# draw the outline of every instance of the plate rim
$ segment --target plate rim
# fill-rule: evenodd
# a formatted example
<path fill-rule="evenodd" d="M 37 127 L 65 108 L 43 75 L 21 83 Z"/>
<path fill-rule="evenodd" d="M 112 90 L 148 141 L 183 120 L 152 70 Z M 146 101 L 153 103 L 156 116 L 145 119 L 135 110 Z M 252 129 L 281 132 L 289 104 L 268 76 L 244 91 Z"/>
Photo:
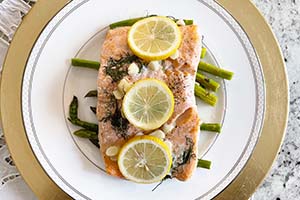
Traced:
<path fill-rule="evenodd" d="M 49 23 L 37 40 L 28 59 L 23 77 L 22 88 L 22 113 L 25 126 L 26 134 L 32 149 L 39 162 L 48 175 L 60 188 L 74 198 L 83 199 L 89 199 L 88 195 L 81 192 L 80 189 L 75 187 L 65 179 L 61 172 L 58 171 L 54 163 L 50 162 L 48 156 L 43 148 L 37 133 L 33 119 L 31 95 L 32 81 L 37 67 L 37 63 L 41 55 L 48 40 L 55 31 L 66 18 L 73 12 L 80 7 L 89 2 L 89 0 L 79 0 L 77 1 L 73 1 L 61 10 Z M 261 131 L 265 108 L 265 89 L 263 73 L 260 63 L 251 43 L 248 38 L 247 35 L 233 18 L 221 7 L 216 2 L 209 0 L 196 0 L 200 3 L 216 14 L 226 24 L 237 37 L 247 56 L 250 66 L 255 84 L 256 101 L 255 106 L 255 113 L 250 134 L 246 144 L 238 159 L 230 169 L 230 171 L 211 188 L 200 196 L 199 198 L 209 199 L 215 196 L 227 186 L 240 172 L 250 157 L 257 142 Z"/>
<path fill-rule="evenodd" d="M 23 72 L 27 59 L 36 40 L 43 28 L 61 8 L 69 2 L 65 0 L 60 0 L 58 4 L 52 5 L 45 0 L 42 0 L 37 3 L 28 15 L 18 30 L 12 43 L 4 65 L 3 76 L 1 83 L 1 109 L 3 128 L 9 149 L 22 175 L 38 197 L 42 199 L 46 198 L 46 192 L 48 199 L 60 196 L 67 195 L 56 186 L 45 173 L 34 156 L 28 143 L 23 124 L 21 110 L 20 100 Z M 288 94 L 286 73 L 285 70 L 280 74 L 283 81 L 287 84 L 268 85 L 266 80 L 267 109 L 273 101 L 268 101 L 268 94 L 277 87 L 283 89 L 285 95 L 281 96 L 282 106 L 277 108 L 277 111 L 282 111 L 286 113 L 283 117 L 284 125 L 280 128 L 276 137 L 277 145 L 273 145 L 272 151 L 268 152 L 272 158 L 272 162 L 266 163 L 266 166 L 261 166 L 261 172 L 255 181 L 248 182 L 244 182 L 244 186 L 252 184 L 253 191 L 243 189 L 243 197 L 250 196 L 261 181 L 274 160 L 283 138 L 285 131 L 287 119 L 288 103 Z M 274 51 L 278 55 L 274 60 L 279 61 L 277 72 L 284 68 L 282 56 L 275 38 L 266 23 L 252 3 L 248 1 L 242 2 L 235 0 L 236 3 L 230 5 L 229 0 L 220 0 L 219 3 L 228 11 L 226 8 L 237 9 L 242 6 L 248 6 L 263 23 L 265 29 L 265 33 L 272 34 L 271 40 L 266 45 L 278 47 Z M 234 192 L 237 195 L 236 191 L 241 189 L 241 185 L 236 184 L 244 174 L 243 172 L 248 169 L 253 160 L 257 161 L 255 154 L 257 147 L 256 145 L 253 154 L 248 162 L 237 178 L 221 193 L 217 197 L 224 198 L 232 196 L 231 188 L 235 183 Z M 39 181 L 34 179 L 32 171 L 28 170 L 30 162 L 23 158 L 21 154 L 26 157 L 30 157 L 30 160 L 34 162 L 33 168 L 39 168 L 38 173 L 43 177 L 45 185 L 42 186 Z M 262 49 L 256 48 L 258 46 L 254 43 L 255 48 L 262 64 L 265 78 L 271 76 L 270 72 L 267 76 L 265 72 L 265 68 L 271 67 L 271 64 L 267 65 L 262 62 Z M 239 22 L 250 37 L 251 42 L 253 42 L 251 35 L 243 25 L 242 18 L 252 17 L 250 16 L 235 16 L 233 12 L 229 12 Z M 25 45 L 24 41 L 25 35 L 30 29 L 36 25 L 38 20 L 41 20 L 36 27 L 34 32 Z M 13 95 L 8 93 L 12 84 L 17 85 L 16 91 Z M 270 125 L 266 124 L 266 118 L 263 127 L 263 131 L 261 137 L 266 134 L 265 127 L 272 129 Z M 22 136 L 18 141 L 14 141 L 20 131 Z M 27 149 L 22 153 L 18 148 L 20 145 Z M 15 60 L 13 55 L 22 55 L 21 59 Z M 49 195 L 49 188 L 53 188 L 53 196 Z M 9 113 L 9 111 L 13 108 L 20 112 Z M 42 13 L 43 18 L 37 18 L 36 15 Z M 8 67 L 10 65 L 14 65 L 15 69 Z M 17 123 L 13 123 L 13 119 L 17 119 Z M 262 142 L 260 137 L 258 145 Z M 268 109 L 266 115 L 267 116 L 270 110 Z M 274 156 L 274 150 L 276 153 Z"/>

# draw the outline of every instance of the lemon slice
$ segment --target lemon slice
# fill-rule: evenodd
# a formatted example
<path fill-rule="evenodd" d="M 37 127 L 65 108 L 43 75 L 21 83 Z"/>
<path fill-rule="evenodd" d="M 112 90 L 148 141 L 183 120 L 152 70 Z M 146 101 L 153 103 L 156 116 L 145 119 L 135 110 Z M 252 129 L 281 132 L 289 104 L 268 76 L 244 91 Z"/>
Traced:
<path fill-rule="evenodd" d="M 174 108 L 174 97 L 171 91 L 165 83 L 161 81 L 156 79 L 149 78 L 147 79 L 143 79 L 135 83 L 129 90 L 126 94 L 123 100 L 122 110 L 125 116 L 131 124 L 144 130 L 153 130 L 163 125 L 171 116 L 173 112 Z"/>
<path fill-rule="evenodd" d="M 157 182 L 163 179 L 170 170 L 172 162 L 171 152 L 168 146 L 161 140 L 155 137 L 154 136 L 143 136 L 137 136 L 128 141 L 122 148 L 118 156 L 118 165 L 121 172 L 126 179 L 139 183 L 152 183 Z"/>
<path fill-rule="evenodd" d="M 166 17 L 159 16 L 153 17 L 146 18 L 135 23 L 130 29 L 128 35 L 128 43 L 130 48 L 135 54 L 141 58 L 149 61 L 154 60 L 160 60 L 165 59 L 174 54 L 180 45 L 182 36 L 177 24 L 172 20 Z"/>

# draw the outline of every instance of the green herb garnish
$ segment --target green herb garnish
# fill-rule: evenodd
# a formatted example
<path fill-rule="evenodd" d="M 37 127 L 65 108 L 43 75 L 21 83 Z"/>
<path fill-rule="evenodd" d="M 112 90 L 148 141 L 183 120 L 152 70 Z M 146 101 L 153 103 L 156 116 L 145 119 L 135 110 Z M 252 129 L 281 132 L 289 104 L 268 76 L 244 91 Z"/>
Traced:
<path fill-rule="evenodd" d="M 122 116 L 121 111 L 121 110 L 118 105 L 117 100 L 113 97 L 115 96 L 111 95 L 111 99 L 107 105 L 106 108 L 106 117 L 103 118 L 99 121 L 103 121 L 105 122 L 110 121 L 113 129 L 114 129 L 119 137 L 121 137 L 126 140 L 128 137 L 127 131 L 129 123 L 127 119 Z M 115 108 L 115 109 L 113 112 L 112 109 Z"/>
<path fill-rule="evenodd" d="M 178 171 L 180 168 L 182 166 L 189 163 L 191 158 L 195 159 L 196 157 L 195 153 L 193 153 L 194 143 L 192 139 L 186 136 L 186 147 L 182 154 L 178 157 L 176 158 L 178 159 L 172 159 L 177 161 L 179 162 L 173 163 L 174 165 L 172 167 L 172 174 L 178 172 Z"/>
<path fill-rule="evenodd" d="M 115 59 L 111 58 L 108 60 L 107 66 L 105 66 L 105 73 L 111 77 L 113 81 L 113 82 L 117 82 L 121 80 L 124 76 L 128 75 L 127 69 L 125 66 L 126 64 L 130 64 L 134 62 L 141 68 L 143 64 L 143 62 L 141 59 L 134 55 L 126 54 L 125 56 L 119 59 Z"/>

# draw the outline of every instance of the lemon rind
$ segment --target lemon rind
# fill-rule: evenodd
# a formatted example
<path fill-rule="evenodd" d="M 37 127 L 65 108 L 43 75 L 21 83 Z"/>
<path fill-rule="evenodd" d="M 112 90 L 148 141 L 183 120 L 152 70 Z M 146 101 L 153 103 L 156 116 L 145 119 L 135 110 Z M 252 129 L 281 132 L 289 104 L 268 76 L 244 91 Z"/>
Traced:
<path fill-rule="evenodd" d="M 118 158 L 118 163 L 119 169 L 123 176 L 127 179 L 134 182 L 139 183 L 148 184 L 157 182 L 162 180 L 169 172 L 171 168 L 172 164 L 172 156 L 171 151 L 167 145 L 160 139 L 156 137 L 147 135 L 142 135 L 144 136 L 137 136 L 129 140 L 128 140 L 126 144 L 124 144 L 119 153 Z M 129 148 L 133 146 L 138 142 L 142 142 L 145 141 L 149 141 L 154 144 L 158 147 L 162 149 L 164 151 L 168 161 L 168 166 L 164 169 L 166 169 L 160 176 L 153 178 L 155 179 L 148 180 L 146 181 L 141 179 L 137 179 L 127 173 L 126 174 L 126 169 L 124 169 L 122 162 L 122 158 Z"/>

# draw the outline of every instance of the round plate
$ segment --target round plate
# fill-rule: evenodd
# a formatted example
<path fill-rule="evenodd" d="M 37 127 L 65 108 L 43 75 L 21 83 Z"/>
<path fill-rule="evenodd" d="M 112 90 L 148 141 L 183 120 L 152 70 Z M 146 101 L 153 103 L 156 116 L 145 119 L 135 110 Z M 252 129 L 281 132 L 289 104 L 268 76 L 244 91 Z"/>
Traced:
<path fill-rule="evenodd" d="M 105 5 L 111 9 L 98 11 L 105 2 L 97 0 L 71 1 L 50 21 L 37 40 L 28 59 L 23 78 L 22 87 L 22 106 L 23 120 L 27 136 L 35 155 L 46 172 L 57 185 L 75 199 L 114 199 L 118 198 L 127 199 L 159 199 L 177 198 L 182 199 L 211 199 L 223 190 L 238 174 L 249 158 L 259 137 L 263 121 L 265 106 L 265 99 L 264 80 L 261 66 L 253 48 L 246 34 L 232 17 L 220 6 L 215 2 L 206 0 L 198 1 L 194 0 L 186 1 L 178 0 L 172 2 L 173 11 L 169 12 L 169 0 L 155 0 L 144 2 L 133 0 L 126 2 L 128 9 L 122 14 L 123 7 L 119 0 L 112 0 Z M 223 121 L 222 132 L 213 145 L 215 134 L 211 133 L 213 138 L 209 138 L 209 133 L 200 133 L 199 152 L 201 158 L 206 151 L 204 159 L 213 160 L 213 167 L 209 170 L 197 169 L 190 180 L 183 183 L 175 179 L 166 181 L 154 192 L 152 190 L 157 184 L 144 185 L 126 181 L 107 175 L 98 149 L 85 139 L 75 137 L 71 135 L 78 127 L 71 126 L 67 119 L 69 105 L 73 95 L 78 96 L 80 105 L 79 114 L 80 118 L 89 121 L 96 121 L 95 115 L 89 111 L 89 106 L 96 106 L 96 102 L 91 102 L 83 97 L 87 91 L 96 89 L 97 71 L 70 67 L 70 58 L 75 57 L 98 60 L 102 43 L 108 30 L 107 25 L 119 20 L 143 16 L 147 13 L 176 16 L 176 18 L 191 18 L 198 26 L 204 37 L 204 41 L 211 53 L 209 57 L 214 56 L 221 65 L 235 72 L 234 79 L 222 86 L 218 95 L 219 99 L 218 103 L 214 108 L 199 102 L 198 107 L 200 117 L 206 122 L 218 122 Z M 111 12 L 122 13 L 120 16 L 112 16 Z M 190 5 L 188 11 L 182 9 L 186 4 Z M 111 185 L 111 187 L 101 190 L 106 185 Z M 173 193 L 180 190 L 180 194 Z M 72 34 L 75 29 L 77 34 Z M 212 146 L 207 152 L 208 146 Z"/>
<path fill-rule="evenodd" d="M 59 98 L 63 98 L 63 104 L 65 120 L 63 126 L 67 127 L 69 132 L 80 151 L 96 166 L 104 171 L 104 163 L 99 155 L 99 151 L 90 141 L 71 134 L 79 128 L 68 122 L 67 118 L 69 110 L 69 105 L 74 95 L 77 97 L 80 103 L 79 111 L 81 118 L 94 123 L 98 123 L 95 114 L 91 112 L 90 107 L 95 107 L 97 103 L 96 98 L 84 98 L 88 91 L 92 90 L 96 90 L 97 77 L 98 73 L 94 70 L 88 70 L 84 68 L 73 67 L 69 65 L 67 73 L 62 78 L 63 86 L 63 90 Z M 216 106 L 209 106 L 198 98 L 196 98 L 197 107 L 202 121 L 209 122 L 213 122 L 223 124 L 226 116 L 227 98 L 227 88 L 223 79 L 206 74 L 207 76 L 212 78 L 220 83 L 220 89 L 217 91 L 218 101 Z M 101 53 L 101 47 L 105 38 L 108 28 L 106 27 L 99 31 L 84 43 L 74 57 L 90 60 L 99 60 L 99 56 Z M 198 147 L 198 157 L 202 158 L 214 144 L 219 134 L 205 131 L 202 131 L 199 138 Z M 203 60 L 216 66 L 220 66 L 216 59 L 208 47 L 204 42 L 204 45 L 207 49 L 207 54 Z M 47 89 L 39 87 L 42 91 Z M 58 72 L 60 74 L 60 68 Z M 28 89 L 22 90 L 27 91 Z M 43 102 L 47 101 L 41 100 Z"/>
<path fill-rule="evenodd" d="M 96 8 L 101 7 L 101 1 L 73 1 L 61 10 L 49 23 L 36 42 L 29 57 L 29 51 L 41 29 L 36 30 L 30 39 L 31 43 L 27 49 L 17 48 L 22 38 L 22 31 L 30 30 L 30 24 L 27 20 L 36 12 L 41 12 L 47 4 L 44 0 L 38 3 L 20 28 L 13 42 L 5 65 L 1 90 L 1 105 L 3 125 L 9 147 L 17 165 L 25 178 L 37 194 L 43 198 L 50 197 L 54 195 L 64 195 L 49 179 L 45 179 L 45 175 L 30 152 L 22 124 L 22 119 L 26 128 L 27 135 L 37 158 L 50 177 L 64 190 L 75 199 L 117 198 L 114 192 L 118 189 L 123 198 L 130 198 L 144 196 L 152 198 L 175 195 L 166 191 L 182 190 L 182 197 L 190 199 L 199 198 L 212 198 L 228 186 L 220 195 L 221 198 L 231 195 L 246 197 L 253 191 L 266 172 L 273 160 L 279 147 L 285 129 L 287 110 L 287 84 L 281 55 L 273 36 L 262 43 L 251 40 L 259 55 L 266 76 L 267 102 L 267 110 L 263 133 L 254 153 L 245 168 L 241 171 L 253 150 L 260 131 L 264 108 L 264 95 L 263 80 L 256 56 L 248 39 L 240 27 L 227 12 L 214 2 L 210 1 L 190 1 L 191 7 L 190 13 L 178 12 L 183 5 L 183 1 L 174 1 L 174 15 L 180 17 L 188 16 L 196 20 L 206 36 L 205 40 L 213 55 L 217 55 L 217 61 L 222 61 L 221 65 L 229 65 L 236 74 L 235 79 L 226 85 L 228 103 L 222 135 L 217 140 L 205 157 L 214 161 L 214 167 L 211 171 L 197 170 L 191 181 L 184 183 L 172 180 L 163 185 L 156 192 L 151 192 L 151 187 L 138 185 L 112 178 L 103 173 L 81 153 L 82 145 L 76 146 L 64 122 L 66 105 L 70 102 L 69 96 L 72 90 L 68 85 L 72 85 L 70 80 L 74 79 L 74 73 L 69 71 L 68 58 L 73 57 L 87 40 L 100 29 L 110 23 L 117 20 L 145 14 L 142 6 L 147 7 L 149 12 L 162 14 L 166 13 L 166 5 L 160 1 L 161 7 L 149 5 L 141 5 L 132 0 L 135 6 L 141 6 L 138 12 L 123 13 L 118 16 L 109 15 L 109 9 L 98 14 Z M 268 132 L 278 133 L 273 146 L 267 150 L 260 149 L 260 154 L 254 155 Z M 263 37 L 272 34 L 255 9 L 249 2 L 235 5 L 248 6 L 257 20 L 264 28 L 262 32 Z M 244 174 L 251 164 L 254 158 L 256 163 L 254 170 L 258 169 L 257 176 L 254 182 L 250 174 Z M 277 56 L 269 61 L 261 49 L 271 45 L 270 52 Z M 36 168 L 40 178 L 33 178 L 26 167 L 28 163 Z M 198 17 L 207 18 L 217 21 L 218 26 L 210 26 L 208 22 L 204 22 Z M 271 69 L 277 70 L 276 77 L 272 73 L 268 75 L 269 65 L 276 61 L 277 65 Z M 46 14 L 43 21 L 35 24 L 42 27 L 51 17 Z M 23 88 L 22 100 L 23 110 L 23 119 L 20 112 L 21 84 Z M 48 5 L 47 9 L 55 13 L 59 7 Z M 229 46 L 234 49 L 234 53 L 220 50 Z M 16 61 L 13 56 L 19 49 L 20 60 Z M 12 92 L 9 86 L 17 82 L 17 88 Z M 55 190 L 52 195 L 45 193 L 46 188 Z M 214 41 L 223 37 L 229 38 L 226 42 Z M 275 105 L 268 98 L 277 99 L 280 104 Z M 269 120 L 279 122 L 272 126 L 268 125 Z M 243 96 L 237 99 L 235 90 Z M 113 186 L 102 190 L 104 184 Z M 282 79 L 280 87 L 275 79 Z M 136 187 L 141 193 L 137 195 L 135 191 Z M 247 35 L 251 38 L 251 31 L 247 31 Z M 268 158 L 264 160 L 257 155 L 264 156 Z M 122 5 L 113 7 L 120 10 Z M 269 83 L 273 83 L 278 88 L 274 88 Z M 21 146 L 28 150 L 22 152 Z M 262 45 L 260 50 L 255 44 Z M 20 113 L 10 112 L 17 109 Z M 241 109 L 247 114 L 242 116 Z M 25 70 L 25 74 L 22 82 L 22 74 Z M 28 55 L 29 58 L 25 69 L 25 65 Z M 224 35 L 219 36 L 220 29 Z M 204 12 L 198 14 L 197 9 Z M 276 91 L 281 91 L 281 97 Z M 240 59 L 233 59 L 234 55 Z M 112 16 L 104 19 L 103 16 Z M 31 159 L 25 159 L 27 155 Z M 200 180 L 206 180 L 205 184 Z M 241 170 L 240 176 L 236 177 Z M 246 106 L 238 101 L 244 102 Z M 235 194 L 231 193 L 241 190 Z"/>

